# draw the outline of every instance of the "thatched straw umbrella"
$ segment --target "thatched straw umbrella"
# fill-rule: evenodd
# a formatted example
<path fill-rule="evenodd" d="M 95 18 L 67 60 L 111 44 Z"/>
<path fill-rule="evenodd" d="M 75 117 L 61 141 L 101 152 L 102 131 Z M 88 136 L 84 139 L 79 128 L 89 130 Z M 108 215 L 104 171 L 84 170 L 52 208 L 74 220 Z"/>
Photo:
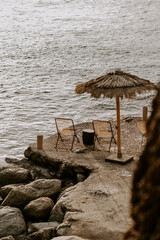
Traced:
<path fill-rule="evenodd" d="M 135 97 L 137 93 L 139 94 L 146 91 L 152 90 L 156 88 L 154 84 L 147 80 L 138 77 L 129 73 L 124 72 L 118 69 L 117 69 L 102 76 L 84 83 L 77 85 L 75 91 L 77 94 L 81 94 L 86 92 L 91 94 L 91 97 L 98 99 L 102 96 L 105 98 L 116 98 L 117 120 L 117 145 L 118 147 L 117 158 L 121 158 L 122 157 L 121 148 L 120 125 L 120 107 L 119 98 L 124 99 L 122 98 L 126 98 L 131 99 Z"/>

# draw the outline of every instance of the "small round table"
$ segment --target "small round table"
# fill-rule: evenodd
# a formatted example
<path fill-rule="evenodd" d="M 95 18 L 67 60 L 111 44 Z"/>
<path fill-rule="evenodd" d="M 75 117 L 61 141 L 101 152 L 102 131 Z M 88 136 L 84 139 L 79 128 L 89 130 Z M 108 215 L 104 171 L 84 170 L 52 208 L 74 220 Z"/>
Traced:
<path fill-rule="evenodd" d="M 82 136 L 84 146 L 85 145 L 93 145 L 94 143 L 94 130 L 92 129 L 84 129 L 82 132 Z"/>

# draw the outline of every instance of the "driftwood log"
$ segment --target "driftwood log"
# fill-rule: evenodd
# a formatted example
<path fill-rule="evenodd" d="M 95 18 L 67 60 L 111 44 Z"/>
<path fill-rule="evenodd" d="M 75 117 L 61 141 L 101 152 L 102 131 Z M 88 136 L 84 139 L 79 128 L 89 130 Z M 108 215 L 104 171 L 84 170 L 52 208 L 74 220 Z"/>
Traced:
<path fill-rule="evenodd" d="M 140 157 L 138 162 L 134 173 L 132 186 L 131 209 L 131 216 L 133 220 L 133 224 L 132 228 L 125 233 L 123 240 L 160 240 L 160 82 L 158 85 L 158 90 L 157 94 L 152 103 L 152 112 L 150 117 L 147 122 L 147 142 L 144 150 Z"/>

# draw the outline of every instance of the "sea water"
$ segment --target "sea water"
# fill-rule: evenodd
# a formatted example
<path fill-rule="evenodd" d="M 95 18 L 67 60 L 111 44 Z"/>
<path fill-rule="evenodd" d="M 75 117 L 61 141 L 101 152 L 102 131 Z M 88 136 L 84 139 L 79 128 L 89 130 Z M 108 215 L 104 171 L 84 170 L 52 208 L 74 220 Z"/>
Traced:
<path fill-rule="evenodd" d="M 160 8 L 160 2 L 157 0 L 93 0 L 5 0 L 0 2 L 0 116 L 0 163 L 3 163 L 6 156 L 23 157 L 23 153 L 30 143 L 35 142 L 38 134 L 44 135 L 44 138 L 51 136 L 55 131 L 54 117 L 68 117 L 73 119 L 77 123 L 88 121 L 95 119 L 110 119 L 116 117 L 116 112 L 115 99 L 103 99 L 95 100 L 86 94 L 80 96 L 75 94 L 75 88 L 77 84 L 84 82 L 102 75 L 117 68 L 131 73 L 156 83 L 160 80 L 159 52 L 160 46 L 160 20 L 159 16 Z M 155 91 L 137 96 L 134 100 L 121 100 L 121 115 L 142 116 L 142 107 L 147 105 L 150 110 Z"/>

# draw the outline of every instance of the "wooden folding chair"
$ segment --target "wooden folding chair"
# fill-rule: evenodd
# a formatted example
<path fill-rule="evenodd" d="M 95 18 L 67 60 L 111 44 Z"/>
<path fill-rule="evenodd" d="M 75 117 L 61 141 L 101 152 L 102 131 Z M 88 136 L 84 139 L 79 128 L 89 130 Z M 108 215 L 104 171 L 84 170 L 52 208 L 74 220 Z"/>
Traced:
<path fill-rule="evenodd" d="M 116 141 L 114 135 L 114 134 L 111 123 L 110 121 L 93 120 L 92 122 L 94 131 L 95 133 L 95 137 L 93 150 L 95 147 L 95 145 L 96 139 L 100 145 L 100 138 L 108 138 L 110 139 L 109 150 L 110 153 L 110 147 L 111 149 L 112 140 L 116 145 Z"/>
<path fill-rule="evenodd" d="M 55 118 L 56 127 L 58 136 L 57 139 L 56 145 L 56 149 L 57 149 L 59 138 L 62 142 L 63 141 L 65 136 L 71 137 L 72 135 L 72 143 L 70 151 L 71 150 L 72 150 L 75 138 L 77 138 L 78 143 L 79 142 L 78 135 L 77 137 L 76 131 L 73 120 L 69 118 Z"/>
<path fill-rule="evenodd" d="M 146 122 L 148 121 L 144 120 L 139 120 L 141 121 L 137 121 L 136 124 L 138 128 L 142 135 L 141 145 L 142 145 L 144 137 L 147 137 L 147 135 Z"/>

